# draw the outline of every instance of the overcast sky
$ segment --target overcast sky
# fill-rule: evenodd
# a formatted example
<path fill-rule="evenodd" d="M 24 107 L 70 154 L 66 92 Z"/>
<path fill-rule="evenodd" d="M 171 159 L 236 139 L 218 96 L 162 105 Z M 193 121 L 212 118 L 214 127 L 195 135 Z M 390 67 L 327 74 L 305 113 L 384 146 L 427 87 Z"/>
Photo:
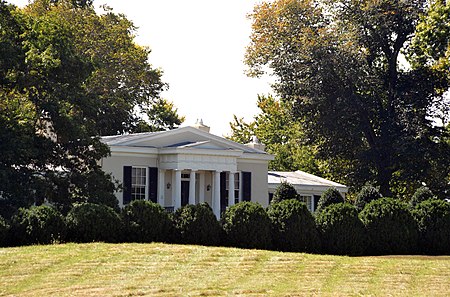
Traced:
<path fill-rule="evenodd" d="M 267 80 L 245 77 L 243 60 L 246 47 L 249 43 L 249 37 L 251 30 L 251 23 L 245 16 L 253 10 L 254 5 L 262 1 L 252 0 L 93 0 L 96 8 L 103 4 L 107 4 L 117 12 L 123 13 L 139 27 L 136 40 L 138 44 L 149 46 L 152 51 L 148 59 L 154 66 L 163 70 L 163 81 L 169 83 L 169 90 L 163 93 L 163 97 L 174 102 L 180 114 L 186 116 L 186 125 L 194 124 L 197 118 L 202 118 L 205 124 L 211 126 L 211 132 L 218 135 L 230 134 L 229 123 L 235 114 L 250 121 L 257 112 L 256 102 L 258 94 L 266 94 L 270 92 L 270 85 Z M 27 4 L 29 0 L 11 0 L 7 2 L 21 6 Z"/>

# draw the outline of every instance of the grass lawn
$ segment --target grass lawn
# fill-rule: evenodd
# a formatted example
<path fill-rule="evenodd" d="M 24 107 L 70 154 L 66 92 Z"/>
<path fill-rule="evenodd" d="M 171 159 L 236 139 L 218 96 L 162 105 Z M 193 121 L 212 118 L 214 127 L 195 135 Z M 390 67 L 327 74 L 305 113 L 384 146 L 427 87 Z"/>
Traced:
<path fill-rule="evenodd" d="M 450 257 L 403 256 L 383 257 L 347 257 L 225 248 L 159 244 L 114 244 L 94 243 L 92 244 L 69 244 L 12 248 L 0 248 L 0 296 L 203 296 L 358 296 L 362 295 L 379 296 L 450 296 Z"/>

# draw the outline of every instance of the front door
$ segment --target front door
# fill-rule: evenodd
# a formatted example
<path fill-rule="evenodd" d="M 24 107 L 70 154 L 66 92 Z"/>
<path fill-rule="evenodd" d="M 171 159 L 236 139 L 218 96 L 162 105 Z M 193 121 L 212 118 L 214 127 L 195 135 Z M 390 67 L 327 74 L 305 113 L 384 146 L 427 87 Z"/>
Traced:
<path fill-rule="evenodd" d="M 181 206 L 184 206 L 188 204 L 189 202 L 189 181 L 181 181 Z"/>

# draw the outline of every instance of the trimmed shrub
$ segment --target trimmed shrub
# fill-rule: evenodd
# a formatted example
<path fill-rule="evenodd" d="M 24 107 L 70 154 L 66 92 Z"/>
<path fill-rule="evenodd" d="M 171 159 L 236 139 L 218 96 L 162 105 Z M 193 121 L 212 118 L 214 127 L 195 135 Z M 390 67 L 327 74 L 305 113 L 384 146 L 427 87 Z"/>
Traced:
<path fill-rule="evenodd" d="M 289 183 L 285 181 L 282 181 L 278 187 L 276 189 L 272 198 L 271 203 L 276 203 L 280 202 L 284 200 L 293 199 L 298 199 L 299 195 L 296 191 L 292 184 Z"/>
<path fill-rule="evenodd" d="M 324 192 L 319 199 L 316 211 L 317 213 L 321 211 L 331 204 L 344 203 L 344 199 L 337 189 L 333 187 L 331 187 Z"/>
<path fill-rule="evenodd" d="M 172 218 L 174 223 L 174 226 L 180 239 L 181 243 L 207 245 L 218 245 L 220 242 L 222 229 L 211 208 L 206 202 L 201 204 L 193 205 L 187 205 L 180 208 L 175 212 Z"/>
<path fill-rule="evenodd" d="M 363 186 L 362 188 L 356 197 L 355 202 L 355 206 L 358 212 L 360 212 L 364 209 L 365 205 L 374 200 L 376 200 L 382 198 L 382 196 L 379 192 L 375 187 L 368 185 L 370 186 Z"/>
<path fill-rule="evenodd" d="M 417 189 L 410 199 L 410 203 L 412 207 L 414 207 L 420 203 L 427 200 L 432 199 L 437 199 L 429 188 L 424 186 Z"/>
<path fill-rule="evenodd" d="M 49 244 L 56 241 L 59 242 L 65 240 L 66 230 L 66 226 L 63 217 L 59 211 L 52 207 L 44 205 L 39 206 L 33 206 L 29 208 L 20 208 L 17 214 L 13 217 L 10 232 L 10 244 L 14 245 L 33 244 Z"/>
<path fill-rule="evenodd" d="M 375 255 L 388 254 L 411 254 L 417 252 L 418 234 L 417 225 L 406 203 L 390 198 L 382 198 L 368 203 L 360 214 L 360 218 L 366 227 L 369 238 L 368 252 Z"/>
<path fill-rule="evenodd" d="M 104 205 L 88 203 L 82 203 L 80 204 L 76 204 L 69 212 L 66 218 L 68 229 L 68 239 L 77 242 L 91 242 L 95 241 L 114 242 L 120 241 L 121 237 L 122 222 L 120 216 L 110 207 Z"/>
<path fill-rule="evenodd" d="M 413 214 L 417 222 L 419 230 L 419 245 L 423 253 L 436 255 L 441 254 L 450 254 L 450 203 L 442 200 L 431 199 L 419 203 L 413 211 Z"/>
<path fill-rule="evenodd" d="M 172 222 L 169 218 L 169 216 L 162 206 L 153 202 L 142 200 L 134 200 L 123 208 L 122 214 L 122 218 L 124 226 L 124 240 L 130 242 L 151 242 L 158 241 L 160 242 L 169 241 L 169 237 L 173 230 Z"/>
<path fill-rule="evenodd" d="M 278 203 L 271 204 L 267 210 L 267 214 L 271 221 L 272 241 L 275 248 L 282 251 L 309 252 L 319 252 L 320 242 L 319 235 L 311 212 L 307 208 L 305 204 L 295 199 L 291 199 L 289 200 L 284 200 Z"/>
<path fill-rule="evenodd" d="M 256 248 L 263 249 L 270 248 L 271 244 L 271 226 L 269 217 L 263 207 L 259 204 L 251 202 L 241 202 L 239 203 L 227 208 L 222 217 L 222 226 L 227 244 L 232 246 L 244 248 Z"/>
<path fill-rule="evenodd" d="M 354 206 L 348 203 L 336 203 L 328 206 L 319 213 L 316 218 L 317 227 L 321 235 L 323 252 L 328 254 L 345 255 L 362 255 L 365 251 L 367 240 L 365 228 L 358 216 L 358 212 Z"/>
<path fill-rule="evenodd" d="M 7 244 L 7 240 L 8 236 L 9 226 L 6 221 L 5 221 L 3 217 L 0 216 L 0 247 L 8 245 Z"/>

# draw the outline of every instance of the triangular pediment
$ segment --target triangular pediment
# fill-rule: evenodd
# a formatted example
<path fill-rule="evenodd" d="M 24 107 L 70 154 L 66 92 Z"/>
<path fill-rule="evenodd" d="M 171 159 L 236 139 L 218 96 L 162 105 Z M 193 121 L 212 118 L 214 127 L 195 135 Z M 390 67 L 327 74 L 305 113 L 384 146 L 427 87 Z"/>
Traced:
<path fill-rule="evenodd" d="M 173 130 L 153 133 L 145 133 L 125 135 L 118 136 L 104 137 L 102 139 L 106 144 L 116 146 L 145 147 L 162 149 L 169 148 L 180 148 L 220 150 L 240 150 L 249 153 L 265 153 L 263 152 L 246 146 L 192 127 L 184 127 Z"/>
<path fill-rule="evenodd" d="M 169 147 L 180 148 L 186 148 L 205 149 L 213 149 L 220 150 L 229 149 L 233 149 L 228 146 L 209 140 L 205 141 L 193 142 L 185 142 L 177 144 L 172 145 Z"/>

